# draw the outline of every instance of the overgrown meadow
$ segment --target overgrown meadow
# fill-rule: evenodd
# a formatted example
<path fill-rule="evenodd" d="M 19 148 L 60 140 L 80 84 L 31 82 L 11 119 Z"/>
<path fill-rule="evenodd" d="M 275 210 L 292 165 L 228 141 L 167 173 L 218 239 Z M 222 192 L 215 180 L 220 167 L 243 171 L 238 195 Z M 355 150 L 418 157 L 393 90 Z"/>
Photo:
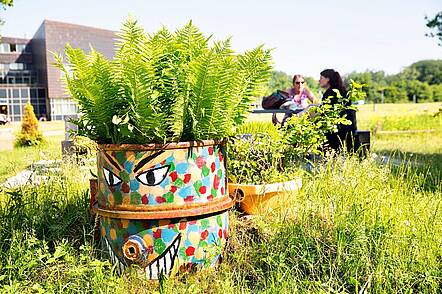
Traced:
<path fill-rule="evenodd" d="M 38 185 L 12 189 L 1 188 L 0 197 L 0 291 L 4 293 L 80 293 L 87 292 L 110 293 L 203 293 L 311 293 L 441 293 L 442 286 L 442 118 L 433 116 L 440 105 L 430 104 L 428 111 L 412 112 L 405 110 L 401 112 L 383 111 L 389 105 L 378 105 L 375 113 L 368 104 L 359 111 L 359 129 L 372 129 L 372 154 L 362 160 L 349 155 L 338 157 L 315 163 L 315 168 L 303 173 L 303 188 L 286 203 L 281 203 L 281 210 L 251 218 L 245 217 L 233 210 L 230 217 L 230 235 L 223 262 L 219 268 L 175 276 L 156 282 L 150 282 L 138 277 L 135 270 L 127 271 L 122 277 L 116 274 L 112 266 L 102 255 L 94 237 L 95 220 L 88 212 L 89 201 L 88 180 L 94 171 L 93 164 L 79 165 L 76 161 L 63 163 L 61 170 L 45 174 L 46 178 Z M 61 158 L 59 141 L 51 138 L 46 146 L 0 152 L 1 161 L 0 176 L 2 181 L 38 159 Z"/>

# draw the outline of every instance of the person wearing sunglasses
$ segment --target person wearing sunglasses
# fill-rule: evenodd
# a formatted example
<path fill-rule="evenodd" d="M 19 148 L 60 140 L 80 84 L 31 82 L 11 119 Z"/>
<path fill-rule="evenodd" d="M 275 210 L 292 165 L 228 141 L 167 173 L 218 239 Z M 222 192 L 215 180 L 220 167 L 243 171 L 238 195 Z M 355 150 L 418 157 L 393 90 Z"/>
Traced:
<path fill-rule="evenodd" d="M 296 74 L 293 78 L 293 87 L 289 90 L 289 94 L 290 100 L 294 102 L 298 108 L 306 108 L 309 104 L 309 100 L 311 104 L 312 103 L 317 99 L 314 95 L 308 88 L 304 78 L 302 75 Z"/>

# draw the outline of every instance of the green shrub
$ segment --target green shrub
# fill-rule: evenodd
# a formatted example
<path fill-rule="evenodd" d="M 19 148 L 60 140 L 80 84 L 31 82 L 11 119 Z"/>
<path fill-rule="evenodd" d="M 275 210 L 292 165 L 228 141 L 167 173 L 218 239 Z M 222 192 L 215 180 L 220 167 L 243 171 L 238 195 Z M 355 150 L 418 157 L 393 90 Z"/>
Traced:
<path fill-rule="evenodd" d="M 56 56 L 56 65 L 64 72 L 69 92 L 78 103 L 83 115 L 79 121 L 80 133 L 100 143 L 157 143 L 209 139 L 222 139 L 232 134 L 235 128 L 243 122 L 255 97 L 260 95 L 270 75 L 271 53 L 260 46 L 243 54 L 235 55 L 230 46 L 230 39 L 209 45 L 210 38 L 205 37 L 191 22 L 175 33 L 171 33 L 165 28 L 152 35 L 146 35 L 136 21 L 129 19 L 123 26 L 116 44 L 117 50 L 113 60 L 109 61 L 100 53 L 93 49 L 86 55 L 82 50 L 66 46 L 67 67 L 61 56 Z"/>
<path fill-rule="evenodd" d="M 38 121 L 35 115 L 33 107 L 30 103 L 27 103 L 24 108 L 24 114 L 22 120 L 21 129 L 20 133 L 16 136 L 15 147 L 30 146 L 35 146 L 41 144 L 43 141 L 43 137 L 42 133 L 38 129 Z"/>

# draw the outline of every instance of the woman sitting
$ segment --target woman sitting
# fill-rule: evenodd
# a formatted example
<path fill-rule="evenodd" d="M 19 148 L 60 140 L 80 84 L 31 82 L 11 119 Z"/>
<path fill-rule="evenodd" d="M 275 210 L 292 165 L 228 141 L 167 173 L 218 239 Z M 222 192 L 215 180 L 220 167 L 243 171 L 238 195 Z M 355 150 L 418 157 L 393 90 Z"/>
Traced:
<path fill-rule="evenodd" d="M 322 103 L 329 103 L 333 105 L 339 102 L 337 93 L 334 91 L 337 90 L 342 97 L 346 97 L 347 93 L 344 84 L 340 75 L 338 72 L 332 69 L 326 69 L 320 73 L 320 79 L 319 81 L 320 87 L 325 89 L 322 99 Z M 346 115 L 346 119 L 348 119 L 351 123 L 350 125 L 338 124 L 338 133 L 331 133 L 327 134 L 328 146 L 335 150 L 339 151 L 344 143 L 346 144 L 347 150 L 351 150 L 353 145 L 352 138 L 352 132 L 357 129 L 356 124 L 356 114 L 355 110 L 351 109 L 346 109 L 342 115 Z M 347 107 L 351 106 L 351 101 L 347 100 L 344 106 Z"/>
<path fill-rule="evenodd" d="M 315 95 L 306 87 L 306 81 L 302 75 L 296 74 L 293 78 L 292 83 L 292 87 L 284 91 L 288 94 L 289 100 L 282 105 L 281 108 L 291 110 L 303 109 L 307 108 L 309 104 L 314 102 L 316 99 Z M 285 121 L 293 115 L 293 113 L 286 113 L 281 123 L 284 126 Z M 275 124 L 279 123 L 275 113 L 272 118 L 272 122 Z"/>

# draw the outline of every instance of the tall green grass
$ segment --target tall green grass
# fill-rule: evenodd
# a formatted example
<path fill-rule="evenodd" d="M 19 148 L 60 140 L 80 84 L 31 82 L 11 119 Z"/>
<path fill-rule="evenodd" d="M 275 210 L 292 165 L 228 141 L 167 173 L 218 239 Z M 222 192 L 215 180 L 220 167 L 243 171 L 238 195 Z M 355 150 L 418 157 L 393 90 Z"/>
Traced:
<path fill-rule="evenodd" d="M 160 291 L 167 293 L 238 293 L 347 292 L 352 293 L 364 290 L 374 293 L 437 293 L 441 291 L 442 278 L 442 196 L 441 189 L 430 191 L 422 188 L 423 177 L 408 167 L 402 167 L 395 171 L 370 159 L 361 161 L 356 158 L 334 158 L 320 165 L 314 174 L 305 175 L 303 179 L 304 186 L 278 214 L 258 216 L 247 221 L 232 211 L 230 236 L 223 263 L 219 268 L 168 278 L 159 284 L 147 282 L 130 272 L 121 277 L 114 274 L 111 265 L 101 256 L 93 237 L 94 220 L 88 213 L 87 176 L 69 165 L 61 175 L 54 175 L 44 184 L 13 191 L 3 191 L 0 214 L 0 288 L 2 292 L 35 292 L 48 293 L 91 292 L 116 293 Z"/>

